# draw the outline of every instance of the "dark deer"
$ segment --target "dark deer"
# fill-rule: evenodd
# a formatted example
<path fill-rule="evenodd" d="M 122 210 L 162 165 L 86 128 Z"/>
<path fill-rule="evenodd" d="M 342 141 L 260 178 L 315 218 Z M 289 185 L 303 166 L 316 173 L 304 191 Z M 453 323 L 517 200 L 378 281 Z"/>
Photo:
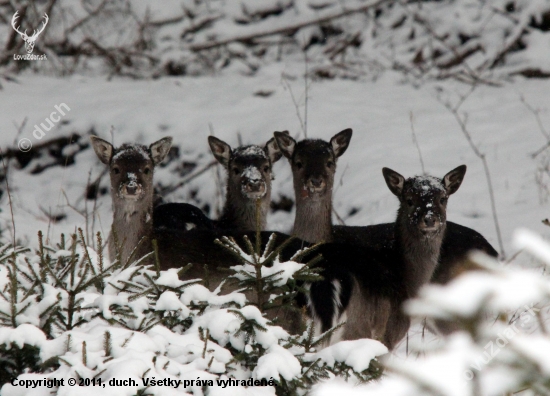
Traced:
<path fill-rule="evenodd" d="M 421 286 L 430 281 L 437 265 L 447 224 L 446 213 L 448 197 L 456 192 L 461 185 L 467 166 L 462 165 L 446 174 L 442 179 L 428 176 L 418 176 L 406 179 L 398 173 L 388 168 L 383 168 L 383 174 L 390 191 L 399 198 L 400 204 L 396 221 L 393 225 L 395 238 L 394 243 L 375 246 L 367 246 L 331 244 L 320 250 L 326 260 L 325 279 L 311 285 L 308 305 L 321 330 L 325 331 L 340 321 L 346 320 L 341 336 L 345 340 L 363 338 L 379 339 L 391 350 L 404 337 L 410 325 L 410 321 L 400 308 L 404 301 L 415 296 Z M 339 262 L 336 266 L 329 264 Z"/>
<path fill-rule="evenodd" d="M 211 221 L 206 218 L 200 209 L 188 204 L 182 204 L 176 203 L 161 205 L 155 208 L 155 228 L 162 228 L 176 230 L 206 229 L 239 230 L 255 230 L 258 226 L 263 230 L 266 226 L 268 212 L 270 208 L 273 174 L 272 167 L 282 156 L 274 138 L 270 139 L 263 148 L 256 145 L 249 145 L 232 149 L 230 145 L 211 135 L 208 139 L 210 147 L 215 158 L 227 170 L 226 199 L 222 213 L 218 221 Z M 256 205 L 259 204 L 259 213 Z"/>
<path fill-rule="evenodd" d="M 334 180 L 336 158 L 343 154 L 347 148 L 352 134 L 351 130 L 347 129 L 334 136 L 329 142 L 318 140 L 305 140 L 297 142 L 287 134 L 275 132 L 275 137 L 282 152 L 289 160 L 292 169 L 296 199 L 296 215 L 293 234 L 310 242 L 332 241 L 369 248 L 393 244 L 396 238 L 394 222 L 363 227 L 341 226 L 333 226 L 331 213 L 332 209 L 332 188 Z M 464 263 L 468 262 L 468 253 L 473 250 L 480 250 L 496 258 L 497 252 L 483 236 L 474 230 L 452 222 L 447 222 L 438 265 L 433 275 L 432 282 L 442 284 L 446 283 L 466 268 Z M 443 333 L 451 332 L 451 327 L 438 326 Z M 316 185 L 320 185 L 320 189 L 312 188 Z"/>
<path fill-rule="evenodd" d="M 113 207 L 114 212 L 111 233 L 108 239 L 109 255 L 111 262 L 118 258 L 124 263 L 133 260 L 137 260 L 152 252 L 151 239 L 153 228 L 153 181 L 154 167 L 160 163 L 165 158 L 169 151 L 172 143 L 172 137 L 167 137 L 159 140 L 148 147 L 140 144 L 125 144 L 116 149 L 108 142 L 95 136 L 91 136 L 91 140 L 94 150 L 100 161 L 109 166 Z"/>
<path fill-rule="evenodd" d="M 288 158 L 292 169 L 296 203 L 296 215 L 292 234 L 303 240 L 314 243 L 323 241 L 328 242 L 333 241 L 332 224 L 332 193 L 337 159 L 347 151 L 352 135 L 352 129 L 345 129 L 331 138 L 330 142 L 317 139 L 308 139 L 297 142 L 286 132 L 274 132 L 275 138 L 283 155 Z"/>

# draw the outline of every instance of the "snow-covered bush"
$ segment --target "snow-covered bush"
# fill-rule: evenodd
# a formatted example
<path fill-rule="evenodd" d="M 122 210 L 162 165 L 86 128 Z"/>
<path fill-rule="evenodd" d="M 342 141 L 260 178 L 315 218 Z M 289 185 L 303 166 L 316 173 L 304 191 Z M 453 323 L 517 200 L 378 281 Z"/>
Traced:
<path fill-rule="evenodd" d="M 262 253 L 249 243 L 250 251 L 243 251 L 229 238 L 223 241 L 243 262 L 235 268 L 235 277 L 244 291 L 220 295 L 220 287 L 213 292 L 194 280 L 181 281 L 178 276 L 183 270 L 174 269 L 163 271 L 143 265 L 138 262 L 124 266 L 106 261 L 100 248 L 97 253 L 85 245 L 83 232 L 68 239 L 62 236 L 60 243 L 54 247 L 44 245 L 40 234 L 37 252 L 5 246 L 0 249 L 0 376 L 3 385 L 2 395 L 27 395 L 31 387 L 35 395 L 64 394 L 169 394 L 236 394 L 251 390 L 259 394 L 303 394 L 318 380 L 333 375 L 354 376 L 364 381 L 379 377 L 380 370 L 375 358 L 388 350 L 376 340 L 362 340 L 337 344 L 319 352 L 315 348 L 323 339 L 314 337 L 312 324 L 300 335 L 291 335 L 281 327 L 273 324 L 264 314 L 264 309 L 287 306 L 297 287 L 297 279 L 317 277 L 310 263 L 280 262 L 271 242 Z M 96 246 L 102 246 L 103 241 L 98 233 Z M 252 295 L 256 306 L 246 300 Z"/>
<path fill-rule="evenodd" d="M 420 353 L 416 359 L 390 359 L 387 363 L 388 377 L 379 383 L 360 388 L 362 395 L 405 395 L 486 396 L 512 394 L 526 389 L 532 394 L 545 395 L 550 392 L 550 336 L 547 322 L 550 291 L 550 281 L 545 273 L 550 265 L 550 245 L 532 232 L 518 231 L 515 238 L 517 247 L 531 253 L 545 265 L 543 269 L 526 269 L 502 265 L 484 256 L 476 256 L 472 258 L 481 269 L 462 275 L 446 287 L 431 285 L 424 288 L 418 297 L 407 305 L 407 310 L 412 316 L 426 317 L 430 320 L 452 320 L 458 322 L 462 330 L 440 340 L 438 344 L 412 345 Z"/>

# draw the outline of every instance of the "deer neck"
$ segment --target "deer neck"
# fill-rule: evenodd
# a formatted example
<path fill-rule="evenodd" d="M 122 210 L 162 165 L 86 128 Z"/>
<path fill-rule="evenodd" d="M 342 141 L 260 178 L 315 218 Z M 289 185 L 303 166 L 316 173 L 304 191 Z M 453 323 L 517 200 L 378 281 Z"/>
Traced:
<path fill-rule="evenodd" d="M 332 233 L 332 197 L 330 193 L 321 199 L 316 199 L 308 197 L 302 197 L 301 194 L 296 194 L 296 215 L 293 230 L 293 235 L 301 239 L 311 243 L 326 242 L 330 242 L 333 240 Z"/>
<path fill-rule="evenodd" d="M 259 220 L 256 219 L 257 213 L 257 201 L 243 196 L 241 192 L 228 188 L 227 193 L 227 197 L 222 214 L 219 219 L 222 227 L 226 229 L 249 230 L 255 230 L 259 224 L 260 230 L 264 230 L 267 225 L 267 215 L 270 207 L 271 197 L 271 191 L 269 187 L 264 196 L 259 199 Z"/>
<path fill-rule="evenodd" d="M 109 238 L 114 242 L 113 230 L 116 234 L 117 243 L 120 247 L 120 256 L 124 265 L 131 256 L 132 260 L 137 260 L 152 251 L 151 244 L 152 226 L 153 220 L 152 216 L 153 210 L 152 197 L 134 201 L 125 200 L 113 194 L 114 217 L 111 234 Z M 109 243 L 109 252 L 111 260 L 116 259 L 115 243 Z"/>
<path fill-rule="evenodd" d="M 406 216 L 402 215 L 400 210 L 396 224 L 396 242 L 405 264 L 404 272 L 408 297 L 412 297 L 416 295 L 421 286 L 429 282 L 438 264 L 441 246 L 445 230 L 445 225 L 442 225 L 439 231 L 434 235 L 430 237 L 425 236 L 417 232 L 413 233 L 408 229 Z"/>

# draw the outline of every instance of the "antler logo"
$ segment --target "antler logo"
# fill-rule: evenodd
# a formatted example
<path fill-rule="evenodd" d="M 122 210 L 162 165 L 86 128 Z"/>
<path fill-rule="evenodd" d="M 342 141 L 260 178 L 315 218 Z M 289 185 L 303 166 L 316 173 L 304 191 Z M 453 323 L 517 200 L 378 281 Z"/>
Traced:
<path fill-rule="evenodd" d="M 46 26 L 49 20 L 48 14 L 44 14 L 44 19 L 42 27 L 38 31 L 34 30 L 33 36 L 28 36 L 26 33 L 26 29 L 23 33 L 19 29 L 20 26 L 16 28 L 16 21 L 18 17 L 18 10 L 14 15 L 11 22 L 14 30 L 21 36 L 25 43 L 25 47 L 28 54 L 32 53 L 34 49 L 35 42 L 38 37 L 42 32 Z"/>

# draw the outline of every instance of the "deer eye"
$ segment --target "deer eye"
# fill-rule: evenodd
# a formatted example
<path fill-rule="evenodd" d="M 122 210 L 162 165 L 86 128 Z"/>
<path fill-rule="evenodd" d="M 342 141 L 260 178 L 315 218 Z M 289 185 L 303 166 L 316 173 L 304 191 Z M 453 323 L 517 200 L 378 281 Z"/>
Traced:
<path fill-rule="evenodd" d="M 150 171 L 150 167 L 149 169 L 148 167 L 144 169 L 143 173 L 147 175 L 148 174 L 149 174 L 151 170 Z"/>
<path fill-rule="evenodd" d="M 239 175 L 240 173 L 240 172 L 239 168 L 234 167 L 233 170 L 233 172 L 235 175 Z"/>
<path fill-rule="evenodd" d="M 269 166 L 265 165 L 267 166 L 264 166 L 263 170 L 265 171 L 263 172 L 268 172 L 270 170 Z"/>
<path fill-rule="evenodd" d="M 411 199 L 409 197 L 406 201 L 409 206 L 413 206 L 413 200 Z"/>
<path fill-rule="evenodd" d="M 120 169 L 118 167 L 114 167 L 113 170 L 114 174 L 118 174 L 116 175 L 120 174 Z"/>
<path fill-rule="evenodd" d="M 297 161 L 296 160 L 295 165 L 298 169 L 302 169 L 303 165 L 301 161 Z"/>
<path fill-rule="evenodd" d="M 327 163 L 327 167 L 330 168 L 332 168 L 334 166 L 334 162 L 332 161 L 328 161 Z"/>
<path fill-rule="evenodd" d="M 440 199 L 440 203 L 443 204 L 445 204 L 447 202 L 447 198 L 445 197 L 444 197 Z"/>

